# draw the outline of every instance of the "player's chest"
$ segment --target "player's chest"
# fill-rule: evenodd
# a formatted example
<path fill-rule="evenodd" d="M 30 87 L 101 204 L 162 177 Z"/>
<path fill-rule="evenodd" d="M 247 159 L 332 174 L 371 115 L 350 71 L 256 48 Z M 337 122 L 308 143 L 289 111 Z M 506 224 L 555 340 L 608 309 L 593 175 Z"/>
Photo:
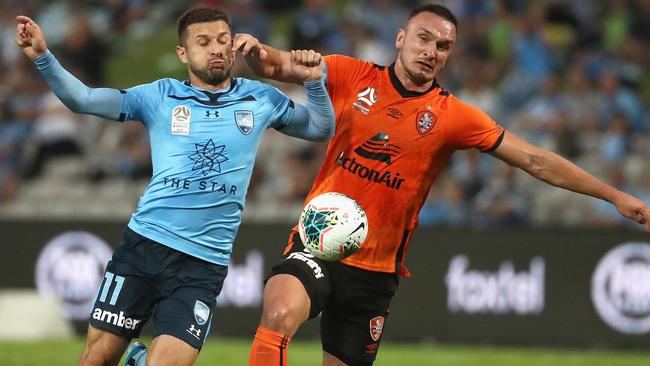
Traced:
<path fill-rule="evenodd" d="M 269 112 L 264 108 L 260 108 L 260 103 L 256 102 L 241 103 L 223 106 L 215 105 L 208 105 L 191 101 L 173 103 L 167 103 L 165 107 L 155 112 L 157 114 L 156 119 L 157 132 L 167 138 L 174 140 L 216 139 L 236 143 L 244 143 L 258 139 L 266 128 Z"/>
<path fill-rule="evenodd" d="M 416 151 L 428 153 L 440 148 L 444 138 L 444 111 L 437 100 L 424 98 L 409 99 L 381 92 L 371 86 L 359 87 L 357 91 L 350 94 L 343 104 L 337 106 L 338 121 L 337 126 L 337 132 L 349 137 L 350 142 L 357 143 L 382 139 L 384 144 L 388 143 L 398 145 L 404 150 Z"/>

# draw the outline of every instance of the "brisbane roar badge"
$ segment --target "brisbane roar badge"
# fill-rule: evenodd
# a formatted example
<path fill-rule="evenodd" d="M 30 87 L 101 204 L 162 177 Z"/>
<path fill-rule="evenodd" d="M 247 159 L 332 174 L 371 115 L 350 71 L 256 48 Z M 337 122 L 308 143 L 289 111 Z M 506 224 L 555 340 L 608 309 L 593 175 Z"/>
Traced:
<path fill-rule="evenodd" d="M 382 333 L 384 324 L 384 317 L 380 316 L 373 318 L 369 321 L 370 335 L 373 341 L 378 341 Z"/>
<path fill-rule="evenodd" d="M 435 125 L 437 121 L 437 116 L 429 111 L 422 111 L 417 113 L 416 120 L 416 128 L 418 132 L 422 135 L 427 134 Z"/>

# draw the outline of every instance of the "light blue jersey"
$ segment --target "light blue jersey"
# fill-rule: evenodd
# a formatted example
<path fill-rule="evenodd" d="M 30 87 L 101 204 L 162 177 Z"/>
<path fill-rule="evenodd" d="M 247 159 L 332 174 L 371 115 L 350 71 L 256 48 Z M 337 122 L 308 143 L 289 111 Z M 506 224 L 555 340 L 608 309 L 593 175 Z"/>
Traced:
<path fill-rule="evenodd" d="M 282 128 L 292 119 L 295 104 L 276 88 L 260 82 L 234 77 L 230 89 L 215 93 L 200 90 L 174 79 L 162 79 L 152 83 L 127 89 L 123 98 L 121 119 L 143 121 L 149 132 L 153 164 L 153 175 L 128 225 L 131 229 L 144 236 L 177 250 L 216 264 L 227 265 L 241 220 L 241 215 L 260 140 L 268 127 Z"/>
<path fill-rule="evenodd" d="M 106 119 L 143 121 L 149 132 L 153 164 L 153 177 L 127 226 L 141 235 L 182 252 L 216 264 L 227 266 L 239 224 L 259 142 L 265 130 L 270 126 L 288 135 L 314 141 L 325 141 L 334 134 L 335 115 L 324 84 L 325 79 L 306 81 L 307 105 L 295 104 L 285 95 L 273 87 L 259 82 L 233 77 L 229 89 L 216 92 L 204 91 L 174 79 L 165 79 L 124 90 L 109 88 L 90 88 L 64 69 L 52 54 L 48 52 L 34 59 L 34 63 L 59 99 L 74 112 L 92 114 Z"/>

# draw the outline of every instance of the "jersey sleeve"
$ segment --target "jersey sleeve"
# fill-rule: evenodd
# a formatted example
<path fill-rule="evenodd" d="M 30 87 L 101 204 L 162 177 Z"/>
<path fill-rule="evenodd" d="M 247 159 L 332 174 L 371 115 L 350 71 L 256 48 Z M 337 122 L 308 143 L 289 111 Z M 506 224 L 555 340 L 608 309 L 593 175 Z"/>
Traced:
<path fill-rule="evenodd" d="M 293 117 L 295 110 L 295 104 L 288 96 L 276 88 L 269 85 L 267 89 L 267 94 L 270 105 L 273 109 L 271 114 L 269 127 L 272 127 L 279 130 L 289 124 Z"/>
<path fill-rule="evenodd" d="M 477 108 L 473 106 L 454 99 L 447 113 L 451 113 L 449 120 L 452 121 L 449 126 L 447 138 L 447 143 L 453 150 L 463 149 L 476 148 L 483 152 L 490 152 L 496 149 L 502 141 L 504 133 L 504 128 L 497 123 L 489 116 Z"/>
<path fill-rule="evenodd" d="M 123 95 L 122 110 L 120 116 L 120 121 L 126 121 L 130 120 L 141 121 L 146 125 L 151 121 L 147 116 L 151 114 L 151 111 L 158 109 L 162 100 L 159 82 L 139 85 L 121 91 Z"/>
<path fill-rule="evenodd" d="M 327 75 L 326 84 L 328 93 L 332 99 L 334 99 L 349 88 L 350 80 L 356 80 L 369 68 L 373 68 L 373 63 L 356 59 L 351 57 L 333 54 L 324 57 Z"/>

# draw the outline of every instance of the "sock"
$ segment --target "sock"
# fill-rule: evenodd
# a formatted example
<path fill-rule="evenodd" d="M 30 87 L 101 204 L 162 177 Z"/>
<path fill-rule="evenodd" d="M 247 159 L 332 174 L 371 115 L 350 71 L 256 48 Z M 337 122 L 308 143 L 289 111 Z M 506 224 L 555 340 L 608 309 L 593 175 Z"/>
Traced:
<path fill-rule="evenodd" d="M 249 366 L 287 366 L 287 348 L 291 339 L 289 336 L 283 334 L 269 329 L 262 326 L 259 326 L 256 333 L 254 341 L 251 347 L 249 362 Z"/>
<path fill-rule="evenodd" d="M 126 365 L 133 366 L 146 366 L 147 351 L 148 351 L 146 348 L 139 351 L 132 356 L 128 359 L 126 361 Z"/>

